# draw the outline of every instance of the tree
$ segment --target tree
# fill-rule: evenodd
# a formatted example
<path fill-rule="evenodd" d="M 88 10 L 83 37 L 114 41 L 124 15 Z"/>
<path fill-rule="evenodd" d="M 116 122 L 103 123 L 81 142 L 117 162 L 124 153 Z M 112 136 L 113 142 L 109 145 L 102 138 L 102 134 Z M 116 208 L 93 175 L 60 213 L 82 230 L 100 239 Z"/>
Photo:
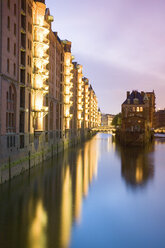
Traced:
<path fill-rule="evenodd" d="M 116 127 L 117 126 L 121 126 L 121 113 L 119 113 L 116 115 L 115 116 L 112 121 L 112 125 Z"/>

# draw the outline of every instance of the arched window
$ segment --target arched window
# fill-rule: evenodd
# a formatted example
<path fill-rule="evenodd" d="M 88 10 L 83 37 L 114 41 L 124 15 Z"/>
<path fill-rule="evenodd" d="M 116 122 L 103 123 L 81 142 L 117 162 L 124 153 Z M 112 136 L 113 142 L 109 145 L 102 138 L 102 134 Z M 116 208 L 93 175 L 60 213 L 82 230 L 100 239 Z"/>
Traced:
<path fill-rule="evenodd" d="M 8 91 L 6 93 L 6 132 L 9 133 L 15 133 L 16 131 L 16 91 L 15 86 L 11 84 L 9 87 Z"/>

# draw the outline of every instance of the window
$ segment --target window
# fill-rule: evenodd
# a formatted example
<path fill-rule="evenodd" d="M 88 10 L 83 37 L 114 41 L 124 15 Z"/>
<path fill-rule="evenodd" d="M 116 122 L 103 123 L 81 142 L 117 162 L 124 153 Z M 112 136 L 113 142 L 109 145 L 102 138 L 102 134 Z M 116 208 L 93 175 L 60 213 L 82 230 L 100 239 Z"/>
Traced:
<path fill-rule="evenodd" d="M 20 133 L 24 133 L 25 117 L 25 112 L 24 111 L 20 111 Z"/>
<path fill-rule="evenodd" d="M 10 70 L 10 66 L 9 59 L 7 59 L 7 70 L 8 74 Z"/>
<path fill-rule="evenodd" d="M 16 37 L 16 23 L 14 23 L 14 34 Z"/>
<path fill-rule="evenodd" d="M 27 73 L 27 82 L 29 85 L 29 73 Z"/>
<path fill-rule="evenodd" d="M 7 137 L 7 148 L 15 147 L 15 135 L 10 135 L 8 136 Z"/>
<path fill-rule="evenodd" d="M 21 63 L 24 67 L 26 64 L 26 53 L 23 51 L 21 51 Z"/>
<path fill-rule="evenodd" d="M 26 11 L 26 1 L 25 0 L 21 0 L 21 6 L 22 10 Z"/>
<path fill-rule="evenodd" d="M 10 51 L 10 40 L 11 39 L 7 38 L 7 49 L 9 53 Z"/>
<path fill-rule="evenodd" d="M 15 77 L 16 74 L 16 64 L 14 62 L 13 67 L 13 73 Z"/>
<path fill-rule="evenodd" d="M 30 132 L 30 124 L 31 110 L 31 95 L 29 92 L 29 105 L 28 118 L 28 132 Z"/>
<path fill-rule="evenodd" d="M 7 4 L 9 9 L 10 9 L 10 0 L 7 0 Z"/>
<path fill-rule="evenodd" d="M 22 15 L 21 16 L 21 26 L 25 31 L 26 29 L 26 16 Z"/>
<path fill-rule="evenodd" d="M 25 84 L 25 71 L 26 70 L 22 69 L 20 71 L 20 79 L 21 83 Z"/>
<path fill-rule="evenodd" d="M 10 17 L 8 15 L 7 22 L 7 27 L 10 31 Z"/>
<path fill-rule="evenodd" d="M 16 130 L 16 123 L 15 125 L 16 119 L 16 92 L 15 87 L 14 85 L 10 85 L 8 90 L 6 94 L 6 104 L 7 102 L 6 107 L 6 130 L 8 133 L 12 133 L 16 131 L 15 128 Z"/>
<path fill-rule="evenodd" d="M 24 87 L 20 87 L 20 106 L 21 108 L 25 108 L 25 88 Z"/>
<path fill-rule="evenodd" d="M 26 35 L 22 33 L 21 34 L 21 45 L 25 50 L 26 48 Z"/>
<path fill-rule="evenodd" d="M 14 4 L 14 14 L 16 17 L 16 4 Z"/>

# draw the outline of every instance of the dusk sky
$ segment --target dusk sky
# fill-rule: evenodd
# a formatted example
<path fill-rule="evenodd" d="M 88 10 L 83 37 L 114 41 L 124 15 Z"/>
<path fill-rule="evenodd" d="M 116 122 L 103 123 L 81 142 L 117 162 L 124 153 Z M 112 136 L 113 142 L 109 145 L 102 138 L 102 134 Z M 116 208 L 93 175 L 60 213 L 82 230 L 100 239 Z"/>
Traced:
<path fill-rule="evenodd" d="M 121 109 L 121 104 L 125 99 L 127 90 L 151 91 L 155 90 L 156 96 L 157 109 L 165 107 L 165 0 L 84 0 L 80 1 L 72 0 L 46 0 L 46 4 L 50 9 L 51 13 L 54 17 L 53 30 L 58 32 L 60 38 L 72 41 L 72 53 L 75 57 L 75 61 L 83 65 L 83 73 L 85 77 L 88 77 L 97 95 L 100 108 L 103 113 L 118 113 Z"/>

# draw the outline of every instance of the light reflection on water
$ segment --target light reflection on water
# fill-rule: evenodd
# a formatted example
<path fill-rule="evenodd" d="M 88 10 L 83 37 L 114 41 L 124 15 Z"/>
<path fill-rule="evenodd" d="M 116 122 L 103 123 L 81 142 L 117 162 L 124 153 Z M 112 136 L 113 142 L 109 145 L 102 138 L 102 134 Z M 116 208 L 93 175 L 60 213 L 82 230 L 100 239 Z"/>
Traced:
<path fill-rule="evenodd" d="M 59 154 L 57 158 L 52 161 L 48 161 L 39 167 L 33 169 L 29 175 L 27 174 L 12 181 L 11 184 L 2 185 L 0 189 L 1 196 L 0 213 L 0 247 L 24 247 L 33 248 L 56 247 L 68 247 L 70 243 L 72 224 L 75 222 L 80 225 L 81 221 L 81 217 L 83 198 L 88 196 L 89 187 L 93 180 L 97 175 L 97 171 L 99 151 L 99 142 L 96 142 L 96 137 L 78 148 L 71 149 L 63 154 Z M 11 238 L 6 239 L 7 236 Z"/>
<path fill-rule="evenodd" d="M 38 200 L 38 202 L 36 208 L 35 214 L 32 218 L 32 222 L 29 229 L 29 247 L 34 248 L 40 248 L 47 247 L 47 237 L 46 233 L 47 221 L 47 217 L 46 212 L 43 207 L 43 204 L 41 200 Z M 32 209 L 30 209 L 29 213 L 33 212 Z"/>
<path fill-rule="evenodd" d="M 59 154 L 57 158 L 50 160 L 26 173 L 22 176 L 18 177 L 11 182 L 0 186 L 0 247 L 42 248 L 93 247 L 161 247 L 165 247 L 165 225 L 163 220 L 165 219 L 165 201 L 163 197 L 165 184 L 165 168 L 164 164 L 165 140 L 156 140 L 155 143 L 145 148 L 125 148 L 115 143 L 114 138 L 108 134 L 99 134 L 89 141 L 79 147 L 70 149 L 63 154 Z"/>
<path fill-rule="evenodd" d="M 153 178 L 154 172 L 154 163 L 152 153 L 153 155 L 154 150 L 154 146 L 155 145 L 151 144 L 145 148 L 141 147 L 128 147 L 130 148 L 118 146 L 116 148 L 118 155 L 121 159 L 121 173 L 127 184 L 128 185 L 132 187 L 144 186 L 149 180 Z"/>

